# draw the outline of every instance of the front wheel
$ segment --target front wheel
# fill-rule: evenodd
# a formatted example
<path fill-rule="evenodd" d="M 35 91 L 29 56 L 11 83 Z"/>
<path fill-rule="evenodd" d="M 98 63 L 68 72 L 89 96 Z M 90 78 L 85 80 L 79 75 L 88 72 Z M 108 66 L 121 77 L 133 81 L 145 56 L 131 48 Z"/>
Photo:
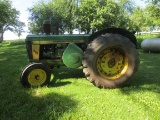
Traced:
<path fill-rule="evenodd" d="M 139 61 L 139 59 L 137 51 L 134 44 L 127 38 L 118 34 L 107 34 L 105 35 L 97 38 L 90 43 L 87 48 L 85 52 L 84 58 L 82 63 L 83 65 L 83 71 L 88 80 L 92 82 L 97 86 L 100 87 L 109 88 L 113 88 L 121 86 L 129 82 L 130 79 L 136 71 L 138 67 Z"/>
<path fill-rule="evenodd" d="M 51 73 L 48 67 L 47 68 L 44 64 L 40 63 L 34 63 L 32 64 L 31 64 L 26 67 L 25 68 L 22 72 L 20 77 L 20 81 L 23 86 L 26 87 L 31 87 L 31 86 L 35 87 L 39 86 L 43 86 L 49 83 L 51 75 Z"/>

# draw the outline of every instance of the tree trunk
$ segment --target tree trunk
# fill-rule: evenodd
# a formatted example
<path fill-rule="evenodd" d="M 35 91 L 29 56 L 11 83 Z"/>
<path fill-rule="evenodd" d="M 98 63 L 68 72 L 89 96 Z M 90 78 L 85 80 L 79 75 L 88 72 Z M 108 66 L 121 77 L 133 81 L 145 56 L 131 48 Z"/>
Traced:
<path fill-rule="evenodd" d="M 0 44 L 3 40 L 3 33 L 0 33 Z"/>

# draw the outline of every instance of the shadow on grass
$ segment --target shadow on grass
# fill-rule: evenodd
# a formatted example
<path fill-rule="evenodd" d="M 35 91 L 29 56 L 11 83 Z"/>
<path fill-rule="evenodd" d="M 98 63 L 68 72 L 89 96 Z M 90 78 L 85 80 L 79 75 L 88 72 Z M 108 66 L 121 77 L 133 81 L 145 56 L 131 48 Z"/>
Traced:
<path fill-rule="evenodd" d="M 160 70 L 160 64 L 159 60 L 160 62 L 160 56 L 159 58 L 160 53 L 146 53 L 141 50 L 140 51 L 140 55 L 139 53 L 140 59 L 140 61 L 139 68 L 134 77 L 133 79 L 132 77 L 132 81 L 130 85 L 126 91 L 125 87 L 123 90 L 123 88 L 121 89 L 123 93 L 127 94 L 131 92 L 146 91 L 151 91 L 156 93 L 160 93 L 160 78 L 159 80 L 160 76 L 159 72 Z"/>
<path fill-rule="evenodd" d="M 49 85 L 49 86 L 53 87 L 57 87 L 66 85 L 72 83 L 69 81 L 66 80 L 68 79 L 78 79 L 76 80 L 83 78 L 85 78 L 83 71 L 83 69 L 81 68 L 78 69 L 68 68 L 64 66 L 65 67 L 55 68 L 54 68 L 52 73 L 54 76 Z"/>
<path fill-rule="evenodd" d="M 61 117 L 62 117 L 64 113 L 71 112 L 69 111 L 76 108 L 77 102 L 73 100 L 72 100 L 70 96 L 61 95 L 56 93 L 51 93 L 44 95 L 37 95 L 37 97 L 35 92 L 34 95 L 31 95 L 34 93 L 27 93 L 27 91 L 23 89 L 22 88 L 19 92 L 14 90 L 9 93 L 3 93 L 3 96 L 0 101 L 1 101 L 0 113 L 1 119 L 2 120 L 8 120 L 10 119 L 15 120 L 19 119 L 20 120 L 31 120 L 29 119 L 36 120 L 49 120 L 49 119 L 53 120 L 57 120 Z M 35 91 L 36 93 L 36 90 L 34 90 Z"/>

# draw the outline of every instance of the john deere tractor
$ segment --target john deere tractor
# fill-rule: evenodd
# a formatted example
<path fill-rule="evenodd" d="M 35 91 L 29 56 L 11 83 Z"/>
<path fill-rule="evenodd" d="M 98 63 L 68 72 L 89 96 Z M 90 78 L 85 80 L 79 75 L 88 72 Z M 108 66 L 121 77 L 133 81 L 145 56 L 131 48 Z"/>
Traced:
<path fill-rule="evenodd" d="M 38 35 L 28 35 L 26 38 L 26 46 L 28 57 L 30 64 L 25 67 L 21 74 L 20 79 L 21 82 L 24 87 L 39 86 L 47 85 L 50 81 L 52 68 L 56 67 L 65 66 L 71 68 L 77 68 L 83 65 L 83 71 L 87 79 L 91 82 L 98 87 L 107 88 L 113 88 L 120 87 L 126 84 L 128 84 L 138 67 L 139 61 L 138 53 L 136 47 L 136 39 L 133 33 L 123 29 L 119 28 L 110 28 L 101 30 L 96 32 L 92 34 L 66 35 L 53 35 L 49 33 L 51 33 L 50 24 L 48 21 L 44 21 L 43 28 L 44 26 L 44 34 Z"/>

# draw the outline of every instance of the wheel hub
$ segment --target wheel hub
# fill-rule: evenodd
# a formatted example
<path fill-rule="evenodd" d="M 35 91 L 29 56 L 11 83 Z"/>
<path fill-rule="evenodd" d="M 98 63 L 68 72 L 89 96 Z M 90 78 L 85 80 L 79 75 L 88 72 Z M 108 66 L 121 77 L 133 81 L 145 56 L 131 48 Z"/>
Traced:
<path fill-rule="evenodd" d="M 108 67 L 111 68 L 115 66 L 115 62 L 116 62 L 114 58 L 111 58 L 108 63 Z"/>
<path fill-rule="evenodd" d="M 34 86 L 38 86 L 44 83 L 47 77 L 46 72 L 44 70 L 40 69 L 35 69 L 31 71 L 28 76 L 28 80 L 30 84 Z"/>
<path fill-rule="evenodd" d="M 105 78 L 112 80 L 116 80 L 116 79 L 121 77 L 122 76 L 123 76 L 126 71 L 128 67 L 128 57 L 124 54 L 123 50 L 119 49 L 118 49 L 112 48 L 114 49 L 106 49 L 102 51 L 99 55 L 97 59 L 97 69 L 100 75 L 104 77 Z"/>
<path fill-rule="evenodd" d="M 40 77 L 37 73 L 37 75 L 35 75 L 35 79 L 38 80 L 40 79 Z"/>

